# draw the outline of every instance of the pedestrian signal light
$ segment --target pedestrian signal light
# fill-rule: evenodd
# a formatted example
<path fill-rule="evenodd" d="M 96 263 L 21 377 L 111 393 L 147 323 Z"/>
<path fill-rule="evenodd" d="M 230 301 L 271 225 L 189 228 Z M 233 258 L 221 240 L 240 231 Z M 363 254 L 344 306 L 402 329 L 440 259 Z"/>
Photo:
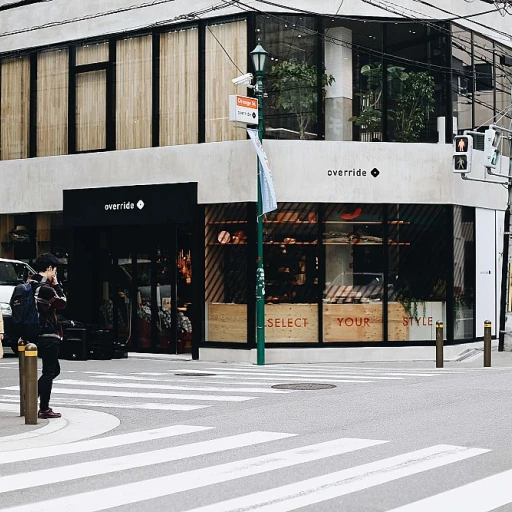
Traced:
<path fill-rule="evenodd" d="M 454 141 L 453 168 L 453 172 L 458 173 L 466 174 L 471 172 L 473 141 L 472 137 L 466 135 L 461 136 L 455 136 Z"/>
<path fill-rule="evenodd" d="M 500 150 L 502 134 L 493 128 L 488 128 L 484 133 L 484 163 L 485 167 L 495 169 L 500 161 L 501 154 Z"/>

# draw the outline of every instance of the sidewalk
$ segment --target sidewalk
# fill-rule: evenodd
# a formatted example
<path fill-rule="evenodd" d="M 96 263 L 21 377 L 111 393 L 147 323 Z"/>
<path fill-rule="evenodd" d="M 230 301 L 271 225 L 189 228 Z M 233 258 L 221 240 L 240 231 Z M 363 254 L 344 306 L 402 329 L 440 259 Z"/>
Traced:
<path fill-rule="evenodd" d="M 25 425 L 25 418 L 19 416 L 19 404 L 13 404 L 12 410 L 5 410 L 4 407 L 7 404 L 0 404 L 0 414 L 1 436 L 2 441 L 6 436 L 12 439 L 11 437 L 19 434 L 31 432 L 44 427 L 48 424 L 49 420 L 38 420 L 38 425 Z"/>
<path fill-rule="evenodd" d="M 110 414 L 93 410 L 60 407 L 58 410 L 63 414 L 61 418 L 49 420 L 38 420 L 38 425 L 25 425 L 24 418 L 19 417 L 19 403 L 0 403 L 0 459 L 3 452 L 64 444 L 86 439 L 106 433 L 118 427 L 121 422 L 118 418 Z"/>
<path fill-rule="evenodd" d="M 275 349 L 266 347 L 266 352 L 265 365 L 282 364 L 332 364 L 347 364 L 356 366 L 363 364 L 387 365 L 391 364 L 397 367 L 416 367 L 420 368 L 435 367 L 436 361 L 436 346 L 423 346 L 419 347 L 365 347 L 361 349 L 341 348 L 331 349 L 323 347 L 320 351 L 310 350 L 308 358 L 308 349 L 301 349 L 306 353 L 299 357 L 285 357 L 290 353 L 290 349 Z M 248 355 L 254 351 L 213 349 L 205 353 L 201 351 L 199 360 L 193 362 L 190 354 L 156 354 L 129 352 L 128 357 L 132 359 L 142 359 L 189 362 L 200 364 L 228 364 L 251 365 L 256 363 Z M 461 368 L 483 368 L 483 341 L 469 344 L 445 346 L 443 350 L 444 362 L 444 367 Z M 504 352 L 498 352 L 497 345 L 497 340 L 492 340 L 491 367 L 512 368 L 512 346 L 506 346 Z M 285 356 L 281 358 L 272 357 L 277 350 Z M 351 357 L 346 356 L 346 352 L 350 352 Z M 240 353 L 242 357 L 235 357 Z"/>

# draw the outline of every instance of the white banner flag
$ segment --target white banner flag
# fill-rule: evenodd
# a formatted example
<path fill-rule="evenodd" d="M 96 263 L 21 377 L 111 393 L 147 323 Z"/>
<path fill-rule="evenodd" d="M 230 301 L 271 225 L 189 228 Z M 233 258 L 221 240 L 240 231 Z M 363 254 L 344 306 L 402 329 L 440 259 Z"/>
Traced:
<path fill-rule="evenodd" d="M 260 182 L 262 201 L 262 213 L 264 214 L 277 209 L 277 205 L 275 192 L 272 175 L 267 156 L 259 139 L 258 133 L 258 129 L 246 129 L 253 143 L 257 153 L 259 162 Z"/>

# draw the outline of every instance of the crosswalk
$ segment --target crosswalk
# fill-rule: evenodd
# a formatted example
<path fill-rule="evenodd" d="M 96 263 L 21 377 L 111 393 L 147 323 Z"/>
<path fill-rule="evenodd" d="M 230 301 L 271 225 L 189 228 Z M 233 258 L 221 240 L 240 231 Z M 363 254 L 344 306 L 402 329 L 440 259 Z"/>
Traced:
<path fill-rule="evenodd" d="M 201 366 L 176 364 L 164 371 L 126 373 L 107 371 L 65 370 L 54 383 L 52 394 L 52 405 L 94 407 L 106 409 L 122 409 L 187 412 L 209 408 L 220 404 L 249 402 L 268 397 L 274 398 L 298 391 L 293 389 L 277 389 L 273 386 L 280 384 L 325 384 L 352 389 L 378 383 L 391 385 L 406 382 L 420 382 L 462 372 L 458 370 L 430 371 L 424 369 L 382 369 L 337 365 L 269 365 L 262 367 L 253 366 L 209 365 L 203 363 Z M 16 385 L 0 387 L 0 403 L 13 403 L 17 401 L 19 389 Z M 17 362 L 8 362 L 3 368 L 12 370 L 13 377 L 17 368 Z"/>
<path fill-rule="evenodd" d="M 226 512 L 261 511 L 283 512 L 296 510 L 317 511 L 320 504 L 329 505 L 324 510 L 356 510 L 343 508 L 342 497 L 371 490 L 421 474 L 459 465 L 453 471 L 464 472 L 464 463 L 474 458 L 486 458 L 492 452 L 485 448 L 439 444 L 403 452 L 400 441 L 346 437 L 341 437 L 311 443 L 311 438 L 301 434 L 257 430 L 232 433 L 205 426 L 181 424 L 87 440 L 57 446 L 3 452 L 0 461 L 0 511 L 5 512 L 52 512 L 56 511 L 93 512 L 129 506 L 132 511 Z M 444 491 L 439 494 L 407 503 L 393 502 L 394 512 L 420 512 L 443 511 L 486 512 L 512 502 L 512 491 L 509 484 L 512 471 L 505 472 L 450 489 L 450 481 L 444 481 Z M 363 463 L 358 459 L 349 456 L 364 451 Z M 233 498 L 230 485 L 236 484 L 237 493 Z M 199 505 L 194 495 L 201 491 L 201 500 Z M 392 451 L 383 452 L 378 450 L 387 445 Z"/>

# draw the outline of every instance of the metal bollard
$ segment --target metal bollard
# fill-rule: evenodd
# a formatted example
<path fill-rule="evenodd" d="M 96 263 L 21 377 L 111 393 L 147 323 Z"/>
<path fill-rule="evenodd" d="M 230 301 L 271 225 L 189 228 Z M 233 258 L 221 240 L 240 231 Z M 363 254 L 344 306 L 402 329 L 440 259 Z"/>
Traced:
<path fill-rule="evenodd" d="M 32 343 L 28 343 L 25 348 L 25 424 L 32 425 L 37 425 L 38 411 L 37 403 L 38 399 L 37 365 L 37 346 Z"/>
<path fill-rule="evenodd" d="M 443 368 L 444 363 L 443 350 L 443 332 L 444 326 L 443 322 L 437 321 L 436 324 L 436 368 Z"/>
<path fill-rule="evenodd" d="M 492 324 L 490 320 L 485 320 L 484 323 L 484 367 L 491 367 L 491 330 Z"/>
<path fill-rule="evenodd" d="M 18 349 L 19 371 L 19 379 L 20 401 L 20 417 L 23 417 L 25 414 L 25 351 L 26 343 L 23 339 L 19 339 L 18 344 Z"/>

